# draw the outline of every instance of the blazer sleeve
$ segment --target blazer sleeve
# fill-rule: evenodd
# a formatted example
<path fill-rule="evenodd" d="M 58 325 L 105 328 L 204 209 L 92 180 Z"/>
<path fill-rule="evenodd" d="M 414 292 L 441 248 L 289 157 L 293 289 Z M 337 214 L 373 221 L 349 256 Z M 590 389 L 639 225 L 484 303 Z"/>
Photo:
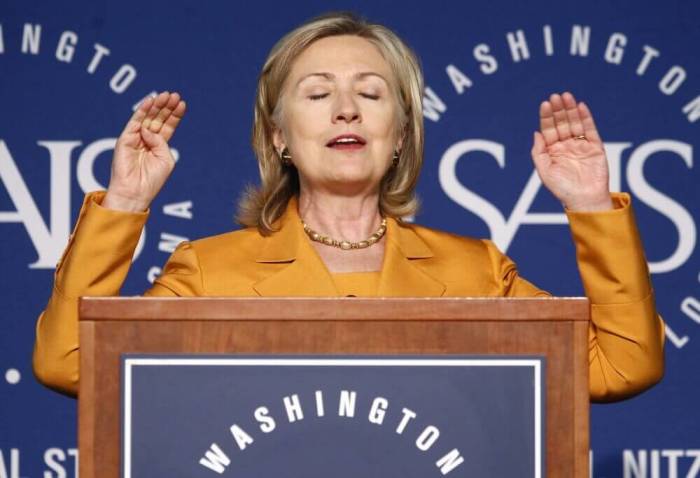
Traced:
<path fill-rule="evenodd" d="M 88 193 L 85 198 L 66 248 L 56 267 L 52 292 L 45 310 L 40 314 L 36 326 L 36 334 L 32 360 L 34 373 L 39 382 L 57 391 L 72 396 L 77 396 L 79 377 L 78 301 L 80 296 L 117 296 L 128 273 L 134 253 L 149 212 L 132 213 L 108 209 L 100 206 L 105 191 Z M 161 276 L 144 295 L 152 296 L 200 295 L 201 278 L 197 258 L 190 243 L 181 243 L 168 261 Z"/>
<path fill-rule="evenodd" d="M 587 213 L 567 211 L 576 251 L 577 261 L 586 295 L 591 302 L 591 321 L 589 329 L 589 388 L 591 401 L 604 402 L 620 400 L 642 392 L 662 379 L 664 368 L 664 345 L 665 333 L 663 321 L 656 311 L 654 296 L 646 260 L 631 205 L 630 195 L 623 193 L 613 193 L 612 197 L 615 208 L 609 211 Z M 512 297 L 550 295 L 520 277 L 514 263 L 503 254 L 492 252 L 496 277 L 502 286 L 502 295 Z M 488 244 L 492 251 L 496 246 Z"/>

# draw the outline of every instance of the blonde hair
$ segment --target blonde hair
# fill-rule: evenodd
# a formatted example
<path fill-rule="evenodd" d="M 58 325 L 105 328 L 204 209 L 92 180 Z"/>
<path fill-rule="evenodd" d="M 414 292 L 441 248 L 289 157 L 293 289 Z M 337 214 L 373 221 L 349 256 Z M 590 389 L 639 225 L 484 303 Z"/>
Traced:
<path fill-rule="evenodd" d="M 423 160 L 424 144 L 424 130 L 422 110 L 423 77 L 417 56 L 395 33 L 381 25 L 371 23 L 349 12 L 331 12 L 308 21 L 287 34 L 272 48 L 259 76 L 252 134 L 252 145 L 259 164 L 261 183 L 259 187 L 248 185 L 239 203 L 236 219 L 242 226 L 257 227 L 261 234 L 268 235 L 274 231 L 273 224 L 284 212 L 291 197 L 299 193 L 298 172 L 294 166 L 283 164 L 273 144 L 273 133 L 281 118 L 281 96 L 284 83 L 291 70 L 292 63 L 311 43 L 326 37 L 341 35 L 354 35 L 366 39 L 376 46 L 392 70 L 398 90 L 396 94 L 399 105 L 397 129 L 403 134 L 402 150 L 397 165 L 390 168 L 380 184 L 379 206 L 381 215 L 399 219 L 403 216 L 415 214 L 418 204 L 415 189 Z"/>

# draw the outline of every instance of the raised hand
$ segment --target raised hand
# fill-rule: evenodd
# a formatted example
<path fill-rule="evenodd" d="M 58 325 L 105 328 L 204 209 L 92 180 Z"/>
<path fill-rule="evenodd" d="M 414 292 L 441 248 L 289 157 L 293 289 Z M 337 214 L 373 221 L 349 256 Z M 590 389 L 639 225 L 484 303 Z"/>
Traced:
<path fill-rule="evenodd" d="M 534 132 L 534 142 L 531 152 L 536 169 L 543 183 L 567 209 L 574 211 L 596 211 L 612 209 L 613 205 L 610 197 L 608 164 L 603 145 L 590 111 L 583 102 L 577 102 L 571 93 L 566 92 L 561 95 L 552 93 L 549 100 L 540 104 L 540 131 Z"/>
<path fill-rule="evenodd" d="M 154 98 L 147 98 L 133 114 L 117 141 L 112 162 L 110 182 L 102 206 L 108 208 L 130 211 L 145 211 L 171 174 L 175 164 L 168 143 L 185 113 L 186 105 L 178 93 L 163 92 Z"/>

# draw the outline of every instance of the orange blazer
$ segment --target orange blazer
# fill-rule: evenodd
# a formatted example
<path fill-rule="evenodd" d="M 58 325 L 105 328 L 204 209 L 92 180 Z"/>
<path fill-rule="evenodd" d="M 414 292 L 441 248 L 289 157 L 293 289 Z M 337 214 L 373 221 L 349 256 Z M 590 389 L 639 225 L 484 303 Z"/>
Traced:
<path fill-rule="evenodd" d="M 627 194 L 613 194 L 614 210 L 594 213 L 567 212 L 577 252 L 577 259 L 586 293 L 592 304 L 589 338 L 590 394 L 594 401 L 616 400 L 638 393 L 659 381 L 663 373 L 664 323 L 657 314 L 646 262 Z M 179 244 L 146 296 L 339 296 L 332 277 L 305 234 L 293 198 L 277 224 L 279 231 L 265 238 L 253 227 Z M 73 234 L 56 269 L 54 288 L 47 306 L 38 319 L 33 361 L 35 375 L 45 385 L 69 395 L 77 395 L 79 375 L 78 311 L 77 306 L 79 296 L 118 296 L 148 213 L 128 213 L 100 207 L 104 192 L 86 194 Z M 518 276 L 515 264 L 490 241 L 464 237 L 388 219 L 385 251 L 377 296 L 452 297 L 458 296 L 517 297 L 550 295 Z"/>

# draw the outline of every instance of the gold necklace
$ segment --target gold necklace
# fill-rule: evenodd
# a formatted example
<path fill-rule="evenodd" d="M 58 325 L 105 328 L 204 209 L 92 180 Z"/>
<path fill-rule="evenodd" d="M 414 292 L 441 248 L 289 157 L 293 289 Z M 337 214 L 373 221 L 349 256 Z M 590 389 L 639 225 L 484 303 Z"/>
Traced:
<path fill-rule="evenodd" d="M 379 241 L 384 235 L 386 231 L 387 220 L 383 217 L 379 228 L 367 239 L 359 242 L 341 241 L 323 235 L 313 230 L 302 220 L 302 224 L 305 232 L 311 240 L 317 242 L 330 246 L 337 247 L 344 250 L 361 249 L 369 247 Z"/>

